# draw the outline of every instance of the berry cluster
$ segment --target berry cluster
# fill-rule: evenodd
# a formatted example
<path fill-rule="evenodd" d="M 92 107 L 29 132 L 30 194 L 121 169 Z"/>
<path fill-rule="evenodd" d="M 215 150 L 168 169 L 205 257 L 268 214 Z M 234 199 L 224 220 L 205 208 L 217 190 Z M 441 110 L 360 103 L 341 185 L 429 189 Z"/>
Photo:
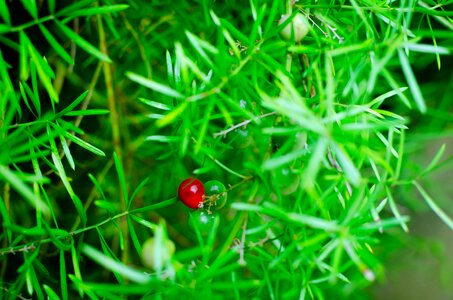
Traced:
<path fill-rule="evenodd" d="M 209 210 L 213 206 L 217 209 L 222 208 L 226 204 L 227 198 L 227 194 L 225 186 L 219 181 L 215 180 L 208 181 L 204 185 L 200 180 L 193 178 L 188 178 L 181 183 L 178 189 L 178 196 L 182 203 L 188 207 L 192 209 L 206 208 Z"/>

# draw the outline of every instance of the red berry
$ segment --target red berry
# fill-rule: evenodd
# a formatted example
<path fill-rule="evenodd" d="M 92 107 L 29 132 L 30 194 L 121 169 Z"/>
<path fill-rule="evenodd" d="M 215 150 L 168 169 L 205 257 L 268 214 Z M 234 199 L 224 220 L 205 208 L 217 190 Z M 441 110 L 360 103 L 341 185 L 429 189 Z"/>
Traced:
<path fill-rule="evenodd" d="M 188 178 L 181 183 L 178 189 L 178 195 L 180 200 L 188 207 L 193 209 L 197 209 L 203 206 L 204 197 L 205 193 L 205 189 L 203 184 L 200 180 L 192 178 Z"/>

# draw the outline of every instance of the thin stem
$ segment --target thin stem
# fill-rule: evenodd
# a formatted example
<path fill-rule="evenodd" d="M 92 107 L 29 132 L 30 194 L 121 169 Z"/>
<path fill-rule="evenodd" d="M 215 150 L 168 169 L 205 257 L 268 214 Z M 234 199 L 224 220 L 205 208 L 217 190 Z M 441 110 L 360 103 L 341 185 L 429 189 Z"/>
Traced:
<path fill-rule="evenodd" d="M 292 13 L 292 9 L 294 2 L 293 4 L 293 0 L 287 0 L 285 1 L 286 13 L 287 15 L 291 15 Z"/>
<path fill-rule="evenodd" d="M 55 17 L 54 15 L 50 15 L 38 19 L 36 20 L 31 21 L 15 27 L 11 27 L 9 30 L 9 32 L 19 32 L 24 30 L 30 27 L 32 27 L 42 23 L 47 22 L 56 18 Z"/>
<path fill-rule="evenodd" d="M 149 206 L 122 212 L 112 217 L 110 217 L 96 224 L 76 230 L 70 231 L 68 235 L 61 236 L 57 236 L 56 239 L 62 240 L 81 234 L 100 227 L 120 218 L 124 217 L 130 214 L 137 214 L 164 207 L 169 206 L 174 204 L 176 200 L 173 198 Z M 28 252 L 37 248 L 39 245 L 47 243 L 52 242 L 52 238 L 44 238 L 46 239 L 37 240 L 29 243 L 11 247 L 7 247 L 0 249 L 0 256 L 7 254 L 15 254 L 19 252 Z"/>
<path fill-rule="evenodd" d="M 110 112 L 110 119 L 112 130 L 112 137 L 115 151 L 121 163 L 123 160 L 120 133 L 120 126 L 119 122 L 121 118 L 117 108 L 113 84 L 111 65 L 105 61 L 103 64 L 103 68 Z M 129 241 L 129 231 L 127 225 L 127 221 L 124 217 L 120 224 L 121 230 L 124 237 L 124 250 L 122 253 L 122 262 L 127 264 L 129 257 L 129 250 L 130 246 Z M 97 17 L 100 41 L 100 49 L 104 54 L 108 55 L 106 37 L 101 16 L 97 14 Z M 124 199 L 124 191 L 120 192 L 122 210 L 126 210 L 126 199 Z M 119 189 L 122 189 L 121 184 Z"/>
<path fill-rule="evenodd" d="M 256 117 L 252 119 L 246 120 L 233 126 L 228 129 L 218 132 L 213 134 L 213 137 L 216 138 L 219 136 L 225 136 L 230 132 L 236 129 L 246 125 L 252 122 L 252 121 L 256 121 L 263 118 L 274 115 L 277 113 L 275 112 L 270 112 Z"/>
<path fill-rule="evenodd" d="M 79 229 L 71 232 L 70 235 L 74 235 L 82 233 L 99 227 L 104 225 L 112 221 L 127 215 L 129 214 L 129 211 L 125 211 L 121 213 L 109 218 L 94 225 L 89 226 L 84 228 Z"/>
<path fill-rule="evenodd" d="M 250 177 L 243 175 L 231 169 L 222 163 L 214 157 L 212 155 L 208 154 L 208 157 L 211 159 L 218 165 L 224 169 L 228 172 L 232 174 L 245 180 L 250 178 Z"/>
<path fill-rule="evenodd" d="M 3 197 L 5 204 L 5 206 L 9 216 L 11 216 L 10 201 L 10 187 L 11 189 L 10 183 L 6 182 L 4 186 L 4 193 Z M 4 276 L 6 273 L 7 266 L 8 262 L 8 260 L 4 260 L 0 273 L 0 278 L 4 278 Z M 4 248 L 6 246 L 8 241 L 7 239 L 7 235 L 5 234 L 2 247 L 3 246 Z M 3 225 L 4 232 L 6 232 L 5 228 Z M 0 196 L 0 201 L 2 201 L 1 197 Z"/>

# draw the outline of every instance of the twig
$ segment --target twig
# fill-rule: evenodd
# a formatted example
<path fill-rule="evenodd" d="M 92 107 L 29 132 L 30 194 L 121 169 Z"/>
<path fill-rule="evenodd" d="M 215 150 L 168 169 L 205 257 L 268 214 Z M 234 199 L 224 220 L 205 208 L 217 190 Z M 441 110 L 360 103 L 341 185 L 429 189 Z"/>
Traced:
<path fill-rule="evenodd" d="M 343 43 L 344 39 L 343 37 L 339 36 L 337 32 L 337 28 L 335 28 L 330 25 L 324 20 L 318 16 L 316 14 L 315 16 L 316 18 L 327 26 L 328 29 L 333 33 L 334 37 L 333 39 L 338 39 L 339 43 Z M 302 13 L 311 21 L 313 25 L 321 31 L 325 37 L 329 37 L 328 33 L 321 28 L 310 16 L 309 14 L 304 11 L 300 9 L 301 13 Z"/>
<path fill-rule="evenodd" d="M 98 228 L 104 225 L 113 221 L 124 217 L 130 214 L 134 214 L 141 213 L 156 209 L 156 205 L 160 208 L 170 206 L 176 202 L 176 198 L 171 198 L 158 203 L 145 207 L 129 210 L 124 211 L 93 225 L 82 228 L 68 232 L 68 235 L 64 235 L 56 236 L 56 239 L 61 240 L 71 237 L 72 238 L 76 235 Z M 37 246 L 42 244 L 49 243 L 53 241 L 51 238 L 45 238 L 40 240 L 36 240 L 30 243 L 12 247 L 0 249 L 0 256 L 8 254 L 15 254 L 18 252 L 26 252 L 30 250 L 36 250 Z M 149 207 L 153 207 L 152 209 Z"/>
<path fill-rule="evenodd" d="M 213 137 L 216 138 L 219 136 L 225 136 L 230 132 L 238 128 L 246 125 L 252 122 L 252 121 L 256 121 L 263 118 L 276 114 L 276 112 L 269 112 L 271 113 L 264 114 L 256 117 L 252 119 L 246 120 L 231 127 L 227 129 L 213 134 Z"/>
<path fill-rule="evenodd" d="M 106 88 L 107 92 L 108 104 L 110 111 L 110 121 L 112 130 L 113 147 L 119 159 L 123 164 L 123 151 L 121 145 L 121 136 L 120 132 L 122 123 L 121 111 L 118 107 L 117 97 L 114 90 L 114 84 L 113 82 L 111 65 L 105 61 L 103 64 L 103 70 Z M 130 246 L 128 225 L 126 219 L 122 218 L 120 222 L 120 226 L 124 239 L 123 250 L 121 260 L 124 264 L 129 262 L 129 252 Z M 99 33 L 100 47 L 101 52 L 108 55 L 106 37 L 103 25 L 102 18 L 97 14 L 97 25 Z M 121 206 L 124 211 L 126 208 L 126 202 L 128 200 L 123 197 L 125 191 L 122 191 L 123 188 L 120 184 L 120 192 Z"/>

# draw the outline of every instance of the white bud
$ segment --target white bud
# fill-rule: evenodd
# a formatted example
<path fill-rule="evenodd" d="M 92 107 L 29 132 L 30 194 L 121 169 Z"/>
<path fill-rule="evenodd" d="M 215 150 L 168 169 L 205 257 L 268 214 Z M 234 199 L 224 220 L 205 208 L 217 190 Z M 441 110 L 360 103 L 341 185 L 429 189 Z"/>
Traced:
<path fill-rule="evenodd" d="M 310 26 L 308 19 L 301 13 L 297 13 L 289 23 L 280 31 L 280 35 L 287 40 L 291 40 L 293 35 L 295 42 L 298 42 L 304 38 L 307 34 L 309 32 Z M 285 22 L 291 15 L 283 15 L 279 21 L 279 25 Z"/>

